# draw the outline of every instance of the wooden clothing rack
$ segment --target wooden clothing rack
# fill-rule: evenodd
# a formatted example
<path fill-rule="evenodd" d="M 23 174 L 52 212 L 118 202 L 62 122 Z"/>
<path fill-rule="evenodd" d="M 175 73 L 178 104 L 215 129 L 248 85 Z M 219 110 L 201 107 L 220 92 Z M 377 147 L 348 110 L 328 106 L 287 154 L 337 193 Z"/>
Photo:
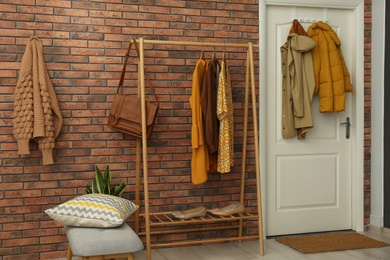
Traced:
<path fill-rule="evenodd" d="M 248 42 L 247 44 L 221 43 L 193 42 L 152 40 L 146 40 L 140 37 L 137 41 L 139 44 L 140 57 L 138 73 L 138 95 L 141 99 L 142 123 L 142 139 L 137 139 L 136 172 L 136 204 L 140 206 L 140 182 L 141 160 L 141 148 L 142 146 L 143 175 L 145 214 L 139 214 L 139 209 L 135 214 L 135 230 L 138 235 L 146 235 L 146 241 L 147 259 L 151 260 L 151 248 L 168 246 L 201 244 L 250 239 L 255 239 L 259 238 L 260 246 L 260 256 L 264 255 L 262 215 L 260 176 L 258 121 L 257 114 L 255 82 L 255 76 L 253 52 L 253 48 L 259 46 Z M 145 82 L 144 67 L 144 44 L 165 45 L 198 46 L 222 47 L 243 48 L 247 48 L 247 58 L 245 96 L 244 119 L 243 149 L 242 154 L 242 165 L 240 191 L 240 202 L 244 203 L 245 174 L 247 139 L 248 109 L 249 97 L 249 81 L 251 85 L 252 106 L 253 114 L 254 130 L 255 148 L 256 180 L 257 204 L 258 215 L 247 213 L 231 215 L 227 217 L 223 217 L 212 215 L 208 212 L 206 217 L 194 218 L 186 220 L 179 220 L 171 218 L 171 212 L 150 213 L 149 204 L 148 171 L 147 137 L 146 126 L 145 97 Z M 238 228 L 238 237 L 208 239 L 168 243 L 155 243 L 151 244 L 151 235 L 178 233 L 197 231 L 202 231 L 227 229 Z M 251 220 L 258 220 L 259 234 L 254 236 L 242 236 L 243 220 Z M 174 230 L 160 230 L 164 227 L 170 227 L 180 225 L 206 224 L 219 222 L 225 222 L 229 225 L 223 226 L 194 228 L 190 229 Z M 139 226 L 140 218 L 145 219 L 145 232 L 139 233 Z M 157 231 L 151 231 L 151 227 L 158 227 Z M 231 224 L 238 221 L 238 225 Z"/>

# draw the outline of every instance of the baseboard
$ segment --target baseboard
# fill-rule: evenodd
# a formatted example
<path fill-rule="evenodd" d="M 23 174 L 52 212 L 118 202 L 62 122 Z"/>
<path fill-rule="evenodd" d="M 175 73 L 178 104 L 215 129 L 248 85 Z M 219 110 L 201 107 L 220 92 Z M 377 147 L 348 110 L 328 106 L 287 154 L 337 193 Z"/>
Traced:
<path fill-rule="evenodd" d="M 384 220 L 383 216 L 380 216 L 372 214 L 370 216 L 370 224 L 378 227 L 383 227 L 384 225 Z"/>

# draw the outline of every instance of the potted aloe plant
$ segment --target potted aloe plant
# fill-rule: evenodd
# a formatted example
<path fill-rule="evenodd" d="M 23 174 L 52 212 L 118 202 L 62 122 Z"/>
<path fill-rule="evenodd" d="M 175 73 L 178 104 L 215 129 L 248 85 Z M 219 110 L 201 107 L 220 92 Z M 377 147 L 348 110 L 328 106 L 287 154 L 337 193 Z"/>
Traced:
<path fill-rule="evenodd" d="M 126 186 L 126 184 L 122 183 L 115 190 L 115 183 L 112 187 L 111 184 L 111 175 L 110 170 L 108 165 L 103 175 L 97 166 L 95 168 L 95 173 L 96 177 L 95 178 L 92 182 L 92 188 L 90 188 L 87 184 L 86 189 L 86 194 L 106 194 L 120 197 Z"/>

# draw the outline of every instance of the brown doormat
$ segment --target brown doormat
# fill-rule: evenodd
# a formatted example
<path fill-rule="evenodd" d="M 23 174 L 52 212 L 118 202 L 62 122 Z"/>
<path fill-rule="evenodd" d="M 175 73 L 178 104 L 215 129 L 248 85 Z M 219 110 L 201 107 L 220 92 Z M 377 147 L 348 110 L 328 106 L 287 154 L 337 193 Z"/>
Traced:
<path fill-rule="evenodd" d="M 348 250 L 368 248 L 373 248 L 389 246 L 390 244 L 385 243 L 368 237 L 357 233 L 352 232 L 350 233 L 330 233 L 318 235 L 312 235 L 296 237 L 291 237 L 279 238 L 275 240 L 297 250 L 305 254 L 317 253 L 326 252 Z"/>

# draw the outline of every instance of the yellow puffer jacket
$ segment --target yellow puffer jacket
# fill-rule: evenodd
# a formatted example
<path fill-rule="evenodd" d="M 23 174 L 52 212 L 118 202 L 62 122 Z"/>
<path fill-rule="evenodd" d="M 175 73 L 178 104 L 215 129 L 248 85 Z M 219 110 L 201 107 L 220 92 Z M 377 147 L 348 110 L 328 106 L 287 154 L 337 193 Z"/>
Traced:
<path fill-rule="evenodd" d="M 340 46 L 341 44 L 339 38 L 330 26 L 322 22 L 317 22 L 309 27 L 308 34 L 314 41 L 317 47 L 312 50 L 312 53 L 314 68 L 316 83 L 314 94 L 319 93 L 320 103 L 320 113 L 335 112 L 345 111 L 345 92 L 353 92 L 353 87 L 350 82 L 350 76 L 343 57 Z"/>

